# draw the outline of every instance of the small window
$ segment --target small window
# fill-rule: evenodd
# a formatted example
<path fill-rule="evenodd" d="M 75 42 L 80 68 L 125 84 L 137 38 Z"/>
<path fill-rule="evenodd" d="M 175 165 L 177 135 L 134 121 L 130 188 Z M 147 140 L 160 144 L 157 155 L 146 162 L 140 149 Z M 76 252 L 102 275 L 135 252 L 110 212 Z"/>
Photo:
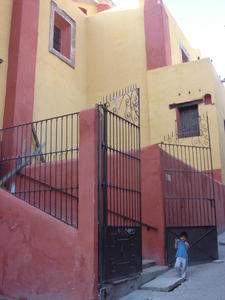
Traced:
<path fill-rule="evenodd" d="M 200 134 L 199 124 L 198 105 L 192 105 L 190 106 L 178 107 L 178 117 L 179 119 L 177 120 L 178 136 L 180 138 L 184 138 L 188 137 L 199 136 Z"/>
<path fill-rule="evenodd" d="M 63 10 L 59 9 L 55 2 L 51 1 L 51 13 L 50 28 L 50 32 L 49 51 L 68 64 L 73 67 L 75 67 L 75 21 L 66 14 Z"/>
<path fill-rule="evenodd" d="M 181 45 L 180 46 L 181 58 L 181 62 L 184 63 L 189 62 L 190 61 L 190 57 L 186 49 Z"/>
<path fill-rule="evenodd" d="M 84 7 L 79 7 L 80 10 L 86 15 L 87 15 L 87 9 L 83 8 Z"/>

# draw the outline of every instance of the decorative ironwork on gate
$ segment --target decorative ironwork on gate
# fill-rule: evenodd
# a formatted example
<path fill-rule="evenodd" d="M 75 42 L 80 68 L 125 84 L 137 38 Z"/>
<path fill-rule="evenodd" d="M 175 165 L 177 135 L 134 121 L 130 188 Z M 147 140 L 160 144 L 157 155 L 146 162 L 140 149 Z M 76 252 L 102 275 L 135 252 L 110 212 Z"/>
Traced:
<path fill-rule="evenodd" d="M 139 89 L 134 85 L 115 92 L 114 93 L 107 96 L 103 97 L 103 104 L 110 112 L 115 113 L 115 114 L 120 116 L 133 124 L 140 126 L 140 112 Z"/>
<path fill-rule="evenodd" d="M 177 129 L 175 134 L 168 135 L 160 145 L 161 149 L 162 172 L 162 176 L 164 203 L 164 212 L 167 237 L 167 260 L 169 264 L 174 257 L 174 251 L 173 240 L 171 243 L 171 236 L 179 235 L 182 229 L 187 231 L 195 239 L 191 252 L 190 250 L 192 260 L 200 259 L 201 257 L 208 257 L 201 254 L 204 252 L 204 244 L 208 238 L 212 246 L 209 247 L 208 258 L 217 257 L 216 220 L 215 194 L 214 183 L 213 165 L 208 116 L 199 117 L 199 135 L 194 135 L 193 133 L 185 134 L 186 138 L 182 138 Z"/>
<path fill-rule="evenodd" d="M 140 113 L 139 92 L 138 88 L 134 87 L 125 90 L 121 93 L 115 93 L 118 102 L 115 104 L 115 97 L 109 95 L 108 99 L 113 99 L 113 103 L 109 100 L 98 106 L 98 127 L 99 139 L 98 143 L 99 147 L 98 151 L 99 211 L 99 283 L 141 272 L 141 266 L 141 190 L 140 186 L 141 182 L 140 157 L 140 122 L 139 117 Z"/>
<path fill-rule="evenodd" d="M 191 131 L 189 127 L 187 130 L 181 129 L 176 120 L 175 125 L 175 134 L 173 131 L 172 133 L 165 136 L 163 141 L 164 143 L 182 145 L 210 147 L 210 139 L 209 130 L 208 117 L 207 115 L 203 115 L 198 117 L 198 126 L 194 125 L 192 130 Z M 196 132 L 196 127 L 198 127 L 198 129 Z"/>

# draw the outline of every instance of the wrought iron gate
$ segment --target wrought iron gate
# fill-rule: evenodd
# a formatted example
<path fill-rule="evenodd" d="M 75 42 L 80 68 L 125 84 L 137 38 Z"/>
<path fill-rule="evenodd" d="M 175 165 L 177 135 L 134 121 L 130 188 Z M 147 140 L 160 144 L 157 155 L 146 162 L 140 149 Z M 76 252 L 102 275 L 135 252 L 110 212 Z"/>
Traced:
<path fill-rule="evenodd" d="M 140 139 L 140 119 L 139 115 L 140 109 L 139 88 L 132 87 L 105 99 L 103 104 L 98 106 L 98 143 L 99 147 L 98 152 L 98 196 L 99 200 L 98 204 L 99 234 L 99 284 L 140 272 L 142 268 L 141 226 L 141 190 L 140 186 L 141 182 Z"/>
<path fill-rule="evenodd" d="M 182 139 L 178 129 L 176 134 L 168 136 L 161 145 L 162 171 L 165 221 L 166 231 L 166 245 L 167 263 L 170 264 L 174 261 L 175 254 L 174 243 L 174 238 L 178 236 L 182 231 L 186 231 L 189 235 L 190 249 L 189 253 L 190 261 L 198 261 L 209 260 L 218 258 L 216 217 L 215 196 L 212 157 L 208 120 L 208 116 L 199 117 L 198 132 L 190 132 Z"/>

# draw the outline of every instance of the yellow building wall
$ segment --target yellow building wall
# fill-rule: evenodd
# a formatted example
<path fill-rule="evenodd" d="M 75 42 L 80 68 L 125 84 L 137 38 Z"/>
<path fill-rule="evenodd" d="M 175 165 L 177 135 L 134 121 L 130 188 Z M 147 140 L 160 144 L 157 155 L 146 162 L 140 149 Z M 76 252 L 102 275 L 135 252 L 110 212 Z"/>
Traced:
<path fill-rule="evenodd" d="M 7 80 L 8 60 L 8 54 L 9 42 L 11 26 L 11 20 L 12 10 L 13 0 L 8 0 L 6 1 L 1 1 L 0 8 L 0 29 L 1 27 L 0 34 L 0 58 L 4 61 L 0 66 L 0 128 L 2 128 L 3 124 L 4 108 L 5 104 L 6 84 Z"/>
<path fill-rule="evenodd" d="M 102 101 L 102 96 L 107 95 L 122 88 L 135 84 L 141 89 L 141 137 L 143 146 L 150 142 L 149 120 L 149 116 L 147 98 L 146 73 L 146 64 L 145 41 L 143 10 L 137 9 L 133 10 L 110 12 L 89 17 L 88 20 L 88 92 L 88 105 L 91 106 Z"/>
<path fill-rule="evenodd" d="M 86 52 L 87 48 L 86 31 L 86 21 L 87 17 L 77 9 L 75 8 L 74 1 L 70 0 L 55 0 L 60 9 L 64 10 L 76 23 L 76 34 L 75 57 L 75 69 L 68 65 L 53 54 L 49 52 L 50 17 L 51 0 L 40 0 L 39 32 L 36 65 L 35 93 L 34 100 L 34 106 L 33 119 L 38 120 L 50 117 L 79 111 L 87 107 L 86 99 L 87 95 L 86 91 L 87 87 L 87 75 Z"/>
<path fill-rule="evenodd" d="M 87 10 L 87 16 L 93 15 L 97 13 L 98 11 L 97 5 L 94 5 L 93 3 L 93 5 L 81 2 L 74 2 L 74 6 L 78 8 L 81 7 Z"/>
<path fill-rule="evenodd" d="M 225 122 L 225 88 L 223 84 L 222 85 L 221 80 L 215 70 L 212 66 L 212 71 L 214 79 L 214 91 L 216 98 L 216 105 L 218 122 L 219 140 L 220 155 L 221 159 L 222 177 L 224 184 L 225 182 Z"/>
<path fill-rule="evenodd" d="M 147 81 L 148 83 L 149 110 L 151 145 L 163 141 L 163 137 L 175 133 L 175 126 L 176 114 L 175 109 L 169 109 L 169 104 L 178 103 L 202 99 L 205 94 L 211 94 L 213 105 L 199 105 L 199 116 L 208 113 L 213 157 L 213 165 L 214 169 L 221 168 L 221 164 L 217 118 L 216 104 L 217 96 L 215 92 L 213 75 L 212 70 L 212 65 L 209 59 L 203 59 L 198 61 L 182 64 L 170 66 L 154 70 L 148 71 Z M 190 139 L 185 140 L 189 143 Z"/>
<path fill-rule="evenodd" d="M 199 56 L 200 58 L 200 53 L 199 49 L 195 49 L 191 46 L 189 42 L 181 30 L 172 16 L 168 10 L 165 6 L 169 20 L 170 41 L 171 45 L 172 64 L 178 64 L 182 62 L 181 56 L 180 45 L 181 44 L 187 51 L 190 57 L 190 61 L 197 60 Z"/>

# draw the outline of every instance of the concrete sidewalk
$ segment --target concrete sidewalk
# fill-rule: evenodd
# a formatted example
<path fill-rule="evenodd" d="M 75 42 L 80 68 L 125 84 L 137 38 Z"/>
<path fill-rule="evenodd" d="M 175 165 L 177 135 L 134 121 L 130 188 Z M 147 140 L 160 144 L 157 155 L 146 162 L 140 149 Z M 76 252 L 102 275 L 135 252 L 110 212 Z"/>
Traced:
<path fill-rule="evenodd" d="M 225 300 L 225 263 L 220 261 L 210 263 L 193 266 L 188 267 L 188 280 L 183 283 L 171 292 L 155 292 L 147 290 L 138 290 L 129 295 L 125 297 L 121 298 L 121 300 L 174 300 L 178 299 L 187 300 Z M 225 245 L 222 243 L 219 243 L 219 259 L 225 261 Z M 218 241 L 223 242 L 225 241 L 225 232 L 219 236 Z"/>

